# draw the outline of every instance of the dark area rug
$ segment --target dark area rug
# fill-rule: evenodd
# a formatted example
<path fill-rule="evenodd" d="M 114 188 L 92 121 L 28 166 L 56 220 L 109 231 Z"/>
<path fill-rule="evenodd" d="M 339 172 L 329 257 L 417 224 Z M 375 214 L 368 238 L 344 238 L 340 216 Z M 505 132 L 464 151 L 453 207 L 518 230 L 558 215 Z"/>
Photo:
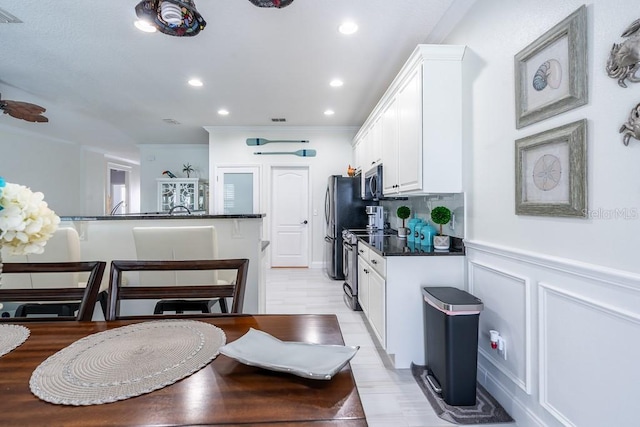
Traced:
<path fill-rule="evenodd" d="M 412 364 L 411 369 L 413 375 L 421 389 L 426 396 L 437 415 L 441 418 L 452 423 L 465 425 L 476 424 L 505 423 L 509 423 L 514 421 L 506 411 L 487 391 L 483 386 L 477 383 L 476 402 L 476 406 L 450 406 L 432 389 L 427 380 L 428 369 L 424 366 Z"/>

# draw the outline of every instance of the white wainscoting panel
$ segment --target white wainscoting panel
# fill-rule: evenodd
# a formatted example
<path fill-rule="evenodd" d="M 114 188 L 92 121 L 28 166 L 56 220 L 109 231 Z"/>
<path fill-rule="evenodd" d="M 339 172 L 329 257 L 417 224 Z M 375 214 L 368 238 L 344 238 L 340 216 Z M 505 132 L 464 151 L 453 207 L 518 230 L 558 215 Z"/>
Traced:
<path fill-rule="evenodd" d="M 483 242 L 466 240 L 467 289 L 485 302 L 485 310 L 480 314 L 479 380 L 500 402 L 522 427 L 544 426 L 549 427 L 574 426 L 580 427 L 627 426 L 640 425 L 636 404 L 640 395 L 640 274 L 615 269 Z M 497 329 L 507 338 L 508 358 L 505 363 L 494 350 L 489 350 L 488 329 Z"/>
<path fill-rule="evenodd" d="M 583 296 L 563 290 L 560 286 L 540 282 L 539 287 L 539 320 L 540 342 L 539 350 L 540 372 L 540 404 L 566 426 L 594 426 L 614 425 L 625 426 L 638 425 L 638 415 L 632 408 L 637 408 L 640 391 L 640 316 L 636 313 L 624 312 L 614 307 L 607 306 Z"/>
<path fill-rule="evenodd" d="M 525 277 L 506 270 L 500 267 L 476 261 L 468 262 L 469 292 L 481 299 L 485 309 L 481 312 L 479 324 L 479 353 L 519 387 L 529 395 L 531 391 L 531 292 L 529 279 Z M 499 331 L 502 337 L 506 340 L 507 356 L 506 360 L 490 347 L 489 331 L 493 329 Z"/>

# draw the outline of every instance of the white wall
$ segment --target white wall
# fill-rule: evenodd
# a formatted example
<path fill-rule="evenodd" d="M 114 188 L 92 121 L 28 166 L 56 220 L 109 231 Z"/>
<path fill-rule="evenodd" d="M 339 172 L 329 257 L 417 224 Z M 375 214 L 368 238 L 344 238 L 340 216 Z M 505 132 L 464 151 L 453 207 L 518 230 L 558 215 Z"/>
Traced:
<path fill-rule="evenodd" d="M 76 145 L 57 140 L 48 139 L 20 130 L 12 129 L 7 126 L 0 125 L 0 176 L 4 177 L 7 182 L 11 182 L 29 187 L 34 191 L 41 191 L 45 196 L 45 200 L 58 215 L 75 214 L 81 212 L 82 202 L 79 196 L 81 187 L 80 172 L 80 150 Z"/>
<path fill-rule="evenodd" d="M 86 149 L 75 143 L 53 138 L 45 138 L 39 135 L 8 126 L 0 125 L 0 175 L 10 182 L 28 186 L 34 191 L 39 191 L 44 194 L 45 200 L 56 213 L 62 216 L 85 215 L 104 215 L 107 161 L 115 161 L 102 153 Z M 139 175 L 137 163 L 119 159 L 117 162 L 131 167 L 131 185 L 137 186 Z M 133 197 L 138 197 L 136 189 Z"/>
<path fill-rule="evenodd" d="M 605 66 L 612 43 L 622 41 L 621 34 L 637 16 L 638 2 L 630 0 L 558 1 L 551 0 L 519 1 L 478 0 L 443 42 L 468 45 L 464 93 L 468 95 L 464 113 L 467 169 L 467 265 L 469 290 L 486 302 L 480 321 L 479 379 L 518 421 L 518 425 L 578 426 L 633 425 L 638 422 L 631 409 L 635 406 L 631 396 L 640 395 L 640 369 L 636 367 L 640 346 L 640 264 L 637 260 L 637 244 L 640 233 L 640 142 L 633 140 L 626 148 L 618 131 L 639 99 L 640 84 L 630 83 L 626 90 L 606 75 Z M 585 106 L 517 130 L 515 126 L 514 55 L 584 3 L 588 10 L 588 48 L 589 102 Z M 588 219 L 539 217 L 515 215 L 514 140 L 581 119 L 588 119 Z M 498 329 L 508 341 L 508 360 L 501 359 L 488 345 L 488 329 Z"/>
<path fill-rule="evenodd" d="M 311 267 L 322 267 L 325 230 L 324 219 L 324 200 L 328 176 L 333 175 L 346 175 L 348 166 L 353 163 L 351 141 L 357 129 L 349 127 L 325 127 L 321 128 L 303 127 L 253 127 L 249 128 L 223 127 L 205 127 L 210 133 L 209 151 L 210 175 L 212 174 L 216 166 L 227 166 L 236 164 L 261 166 L 261 212 L 266 213 L 263 231 L 265 240 L 270 240 L 270 203 L 269 205 L 271 166 L 309 166 L 311 189 L 311 215 L 310 219 L 311 231 Z M 274 140 L 280 139 L 293 140 L 305 139 L 311 141 L 307 144 L 270 144 L 258 147 L 246 145 L 246 138 L 259 138 Z M 317 157 L 300 157 L 292 155 L 253 155 L 257 151 L 295 151 L 299 149 L 317 149 Z"/>
<path fill-rule="evenodd" d="M 157 185 L 156 178 L 169 178 L 161 174 L 167 169 L 179 177 L 187 177 L 183 170 L 184 164 L 191 164 L 194 170 L 189 177 L 194 178 L 208 179 L 209 173 L 209 147 L 205 144 L 164 145 L 152 144 L 139 144 L 140 156 L 140 212 L 153 212 L 158 210 Z"/>

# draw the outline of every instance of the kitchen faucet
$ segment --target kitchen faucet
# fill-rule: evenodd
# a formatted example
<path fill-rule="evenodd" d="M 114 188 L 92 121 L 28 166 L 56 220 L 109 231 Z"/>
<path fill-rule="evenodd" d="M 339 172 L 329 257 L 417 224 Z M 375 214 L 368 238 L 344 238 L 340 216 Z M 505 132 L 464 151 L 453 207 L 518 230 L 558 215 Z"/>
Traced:
<path fill-rule="evenodd" d="M 123 200 L 119 202 L 111 209 L 110 214 L 111 215 L 115 215 L 118 209 L 122 206 L 124 206 L 125 201 Z"/>
<path fill-rule="evenodd" d="M 187 206 L 181 205 L 175 205 L 177 206 L 173 206 L 169 211 L 169 215 L 172 215 L 175 209 L 176 210 L 178 208 L 182 208 L 186 210 L 187 212 L 187 214 L 191 215 L 191 211 L 190 210 Z"/>

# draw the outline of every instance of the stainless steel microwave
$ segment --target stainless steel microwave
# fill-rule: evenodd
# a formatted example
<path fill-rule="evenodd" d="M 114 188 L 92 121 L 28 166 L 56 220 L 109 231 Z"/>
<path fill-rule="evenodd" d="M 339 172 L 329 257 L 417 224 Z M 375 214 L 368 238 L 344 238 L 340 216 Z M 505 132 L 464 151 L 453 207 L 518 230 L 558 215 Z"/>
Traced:
<path fill-rule="evenodd" d="M 369 170 L 365 173 L 363 193 L 363 200 L 379 200 L 383 198 L 383 187 L 382 178 L 383 174 L 382 165 L 378 165 Z"/>

